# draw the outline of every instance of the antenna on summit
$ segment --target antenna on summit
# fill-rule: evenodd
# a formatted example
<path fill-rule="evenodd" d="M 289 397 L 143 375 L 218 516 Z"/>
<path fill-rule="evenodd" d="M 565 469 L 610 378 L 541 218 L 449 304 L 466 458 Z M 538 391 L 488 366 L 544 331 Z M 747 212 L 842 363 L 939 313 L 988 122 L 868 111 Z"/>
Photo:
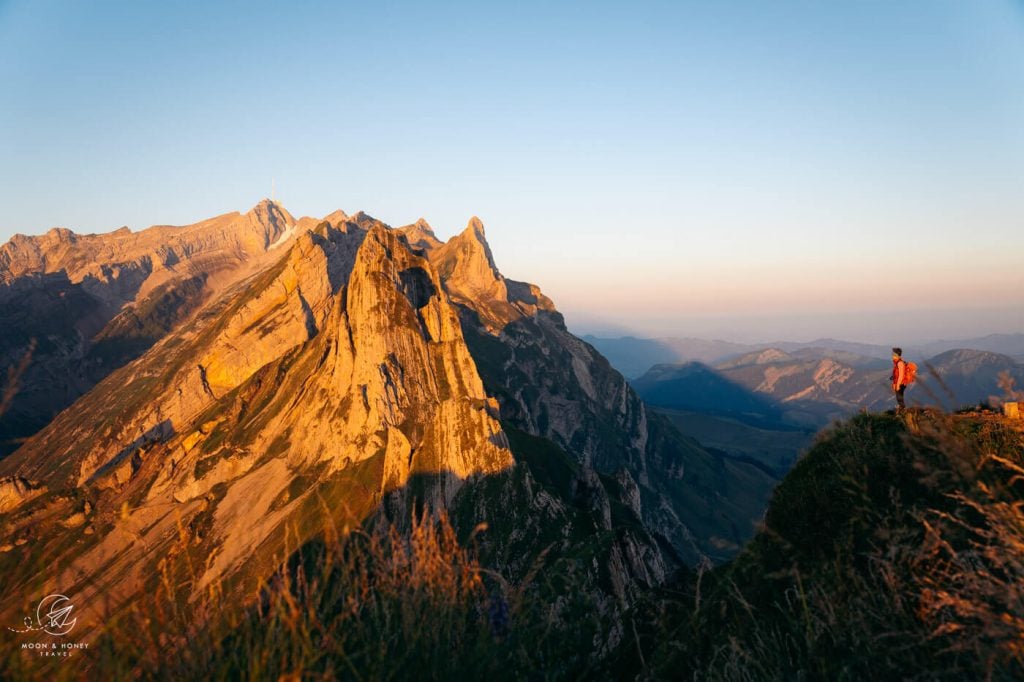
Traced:
<path fill-rule="evenodd" d="M 275 197 L 275 180 L 272 178 L 271 201 L 272 202 L 276 202 Z"/>

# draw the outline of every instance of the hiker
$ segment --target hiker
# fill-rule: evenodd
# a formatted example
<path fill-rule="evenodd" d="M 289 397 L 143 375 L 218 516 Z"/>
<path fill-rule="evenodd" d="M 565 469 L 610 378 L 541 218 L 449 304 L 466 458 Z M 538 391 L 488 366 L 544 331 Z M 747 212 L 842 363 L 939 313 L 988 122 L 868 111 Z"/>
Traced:
<path fill-rule="evenodd" d="M 892 350 L 893 370 L 890 378 L 892 383 L 892 388 L 896 396 L 897 406 L 896 413 L 899 414 L 905 410 L 905 402 L 904 395 L 908 384 L 910 383 L 908 375 L 908 365 L 902 358 L 902 349 L 895 346 Z"/>

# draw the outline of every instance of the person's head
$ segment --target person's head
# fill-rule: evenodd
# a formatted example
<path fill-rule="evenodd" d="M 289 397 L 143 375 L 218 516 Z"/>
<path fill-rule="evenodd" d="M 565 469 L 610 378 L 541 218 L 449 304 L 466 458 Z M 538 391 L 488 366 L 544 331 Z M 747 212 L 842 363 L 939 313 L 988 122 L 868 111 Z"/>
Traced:
<path fill-rule="evenodd" d="M 898 347 L 894 347 L 892 350 L 892 356 L 893 360 L 900 360 L 902 356 L 902 349 Z"/>

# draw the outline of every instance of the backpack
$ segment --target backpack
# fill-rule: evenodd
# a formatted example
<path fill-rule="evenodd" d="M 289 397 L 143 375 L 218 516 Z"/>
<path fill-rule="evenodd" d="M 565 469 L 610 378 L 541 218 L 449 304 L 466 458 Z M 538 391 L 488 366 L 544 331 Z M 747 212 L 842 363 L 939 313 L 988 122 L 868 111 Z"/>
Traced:
<path fill-rule="evenodd" d="M 904 381 L 904 385 L 909 385 L 913 383 L 916 379 L 917 367 L 916 363 L 910 362 L 905 362 Z"/>

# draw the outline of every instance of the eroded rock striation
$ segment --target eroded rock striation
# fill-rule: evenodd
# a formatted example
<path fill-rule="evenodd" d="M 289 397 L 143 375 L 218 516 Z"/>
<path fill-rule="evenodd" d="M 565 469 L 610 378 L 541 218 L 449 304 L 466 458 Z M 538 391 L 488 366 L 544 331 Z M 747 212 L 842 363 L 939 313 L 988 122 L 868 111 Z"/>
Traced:
<path fill-rule="evenodd" d="M 13 405 L 0 424 L 0 456 L 7 453 L 115 369 L 138 356 L 171 331 L 183 325 L 204 304 L 228 286 L 263 266 L 296 231 L 296 221 L 282 206 L 266 200 L 244 214 L 230 213 L 184 227 L 156 226 L 134 233 L 126 227 L 110 233 L 81 235 L 64 228 L 55 228 L 40 236 L 16 235 L 0 248 L 0 362 L 4 368 L 18 361 L 31 349 L 31 361 Z"/>
<path fill-rule="evenodd" d="M 388 515 L 400 521 L 421 505 L 448 508 L 462 528 L 491 527 L 480 543 L 489 561 L 512 578 L 524 576 L 537 556 L 573 556 L 602 609 L 622 608 L 639 587 L 657 585 L 682 564 L 729 555 L 753 529 L 753 516 L 734 501 L 743 494 L 741 465 L 711 455 L 647 409 L 626 382 L 594 349 L 571 334 L 552 302 L 534 285 L 507 279 L 498 270 L 478 218 L 446 243 L 423 221 L 395 230 L 362 213 L 295 220 L 276 204 L 264 203 L 244 216 L 225 216 L 184 228 L 150 228 L 167 245 L 160 272 L 141 238 L 122 231 L 97 238 L 60 233 L 3 247 L 8 291 L 58 272 L 70 295 L 96 300 L 94 326 L 83 332 L 81 318 L 69 318 L 81 345 L 95 348 L 157 291 L 167 286 L 167 323 L 138 357 L 77 388 L 88 391 L 0 462 L 0 567 L 13 589 L 39 580 L 24 566 L 52 565 L 46 584 L 115 610 L 146 593 L 160 572 L 177 574 L 193 596 L 214 585 L 249 595 L 289 552 L 331 531 Z M 187 281 L 203 282 L 194 298 L 184 295 Z"/>

